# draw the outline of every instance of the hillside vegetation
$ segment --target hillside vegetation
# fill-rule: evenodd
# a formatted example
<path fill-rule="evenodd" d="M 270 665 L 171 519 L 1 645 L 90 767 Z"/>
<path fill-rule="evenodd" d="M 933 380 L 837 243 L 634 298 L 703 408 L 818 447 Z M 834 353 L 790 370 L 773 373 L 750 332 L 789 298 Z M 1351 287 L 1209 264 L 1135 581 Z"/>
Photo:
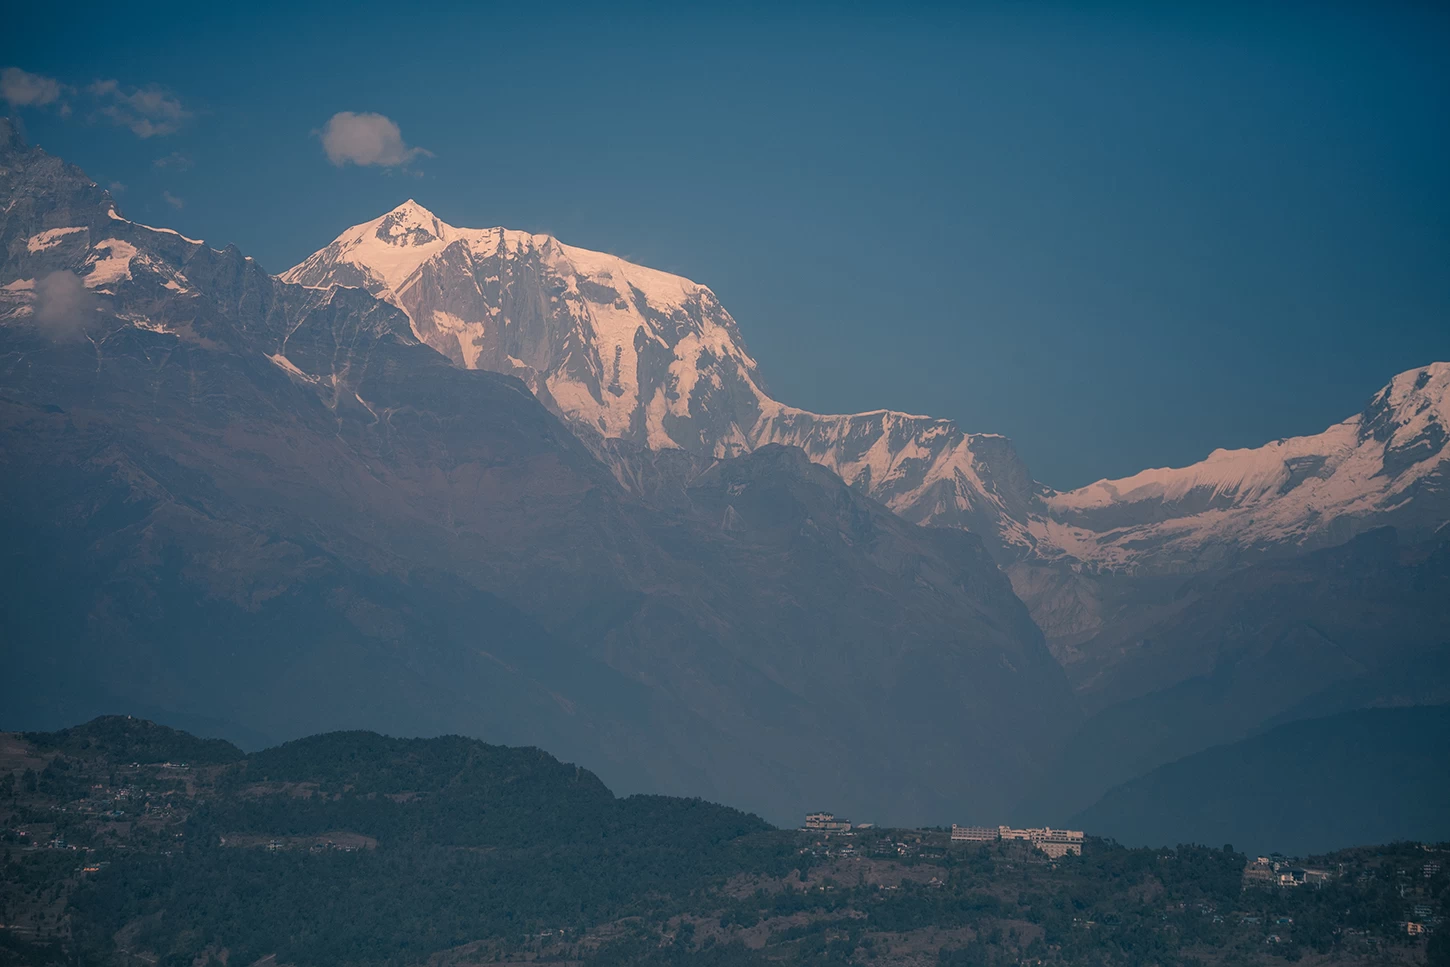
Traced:
<path fill-rule="evenodd" d="M 1083 856 L 1054 861 L 1020 843 L 953 844 L 942 830 L 862 829 L 844 837 L 776 829 L 753 815 L 698 800 L 653 796 L 615 797 L 592 773 L 531 748 L 509 748 L 457 737 L 394 739 L 367 732 L 332 732 L 251 754 L 133 719 L 109 717 L 58 733 L 0 733 L 0 808 L 5 838 L 0 900 L 0 964 L 319 967 L 550 962 L 596 965 L 651 964 L 1211 964 L 1443 962 L 1442 936 L 1409 936 L 1404 921 L 1443 916 L 1450 893 L 1446 850 L 1405 843 L 1315 859 L 1329 879 L 1321 888 L 1243 890 L 1246 856 L 1225 845 L 1133 850 L 1090 836 Z"/>

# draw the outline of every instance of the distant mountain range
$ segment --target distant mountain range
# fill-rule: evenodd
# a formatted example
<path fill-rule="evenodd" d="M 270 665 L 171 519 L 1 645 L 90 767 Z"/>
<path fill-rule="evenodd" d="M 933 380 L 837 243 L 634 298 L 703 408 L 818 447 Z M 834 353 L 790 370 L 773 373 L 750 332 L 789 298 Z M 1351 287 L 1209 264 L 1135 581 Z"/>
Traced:
<path fill-rule="evenodd" d="M 1026 819 L 1056 823 L 1160 765 L 1291 722 L 1372 706 L 1444 703 L 1450 695 L 1450 503 L 1446 482 L 1450 363 L 1399 374 L 1355 416 L 1320 433 L 1062 493 L 1036 482 L 1004 436 L 963 432 L 954 422 L 887 411 L 821 416 L 772 400 L 734 320 L 707 287 L 538 234 L 453 228 L 412 202 L 357 227 L 279 277 L 242 254 L 127 220 L 107 192 L 0 123 L 0 571 L 7 726 L 54 727 L 106 711 L 126 710 L 253 746 L 326 729 L 365 727 L 412 735 L 461 732 L 592 762 L 616 788 L 712 796 L 787 823 L 816 806 L 897 824 Z"/>
<path fill-rule="evenodd" d="M 1289 552 L 1341 542 L 1368 528 L 1390 524 L 1409 534 L 1424 534 L 1450 519 L 1447 441 L 1450 437 L 1450 362 L 1400 373 L 1357 414 L 1317 435 L 1275 441 L 1257 449 L 1221 451 L 1188 468 L 1152 470 L 1062 493 L 1035 482 L 1006 437 L 964 432 L 952 421 L 887 411 L 822 416 L 772 400 L 736 323 L 711 290 L 695 282 L 536 235 L 500 228 L 459 230 L 410 200 L 380 217 L 353 227 L 280 278 L 312 287 L 359 286 L 405 310 L 417 337 L 462 366 L 519 375 L 545 404 L 585 434 L 709 458 L 737 455 L 774 442 L 796 446 L 850 484 L 912 522 L 964 528 L 985 536 L 1005 559 L 1057 562 L 1108 571 L 1209 569 L 1263 552 Z M 638 475 L 617 469 L 626 486 Z"/>
<path fill-rule="evenodd" d="M 1280 716 L 1332 712 L 1383 701 L 1445 701 L 1450 684 L 1450 618 L 1435 601 L 1450 599 L 1437 552 L 1450 511 L 1450 363 L 1437 363 L 1397 375 L 1355 415 L 1321 433 L 1237 451 L 1218 450 L 1198 464 L 1058 491 L 1035 481 L 1005 436 L 965 432 L 952 421 L 886 411 L 820 416 L 771 399 L 737 324 L 708 288 L 683 278 L 509 229 L 458 230 L 412 201 L 350 230 L 281 277 L 310 287 L 359 286 L 405 310 L 418 337 L 462 365 L 519 374 L 632 492 L 660 506 L 678 506 L 690 480 L 717 459 L 784 442 L 913 523 L 969 530 L 984 537 L 1069 675 L 1088 718 L 1022 808 L 1043 821 L 1061 821 L 1063 809 L 1085 806 L 1110 786 L 1183 755 L 1251 734 Z M 1385 535 L 1337 558 L 1346 569 L 1334 580 L 1313 555 L 1389 524 L 1391 557 L 1400 543 L 1431 563 L 1402 572 L 1380 566 Z"/>
<path fill-rule="evenodd" d="M 0 130 L 0 568 L 7 675 L 0 677 L 0 703 L 19 725 L 52 726 L 107 710 L 134 711 L 256 744 L 327 729 L 364 726 L 408 735 L 456 732 L 534 746 L 594 764 L 618 788 L 710 795 L 788 822 L 823 799 L 859 817 L 922 822 L 958 809 L 996 815 L 1035 781 L 1078 718 L 1065 675 L 977 536 L 908 524 L 793 449 L 767 445 L 681 478 L 668 512 L 635 498 L 517 378 L 460 368 L 416 339 L 404 313 L 358 288 L 311 289 L 277 280 L 245 255 L 130 221 L 85 174 L 18 140 L 7 125 Z"/>
<path fill-rule="evenodd" d="M 1450 704 L 1430 707 L 1364 709 L 1284 725 L 1236 743 L 1215 747 L 1161 767 L 1113 789 L 1071 822 L 1131 846 L 1171 846 L 1181 842 L 1233 845 L 1252 854 L 1276 851 L 1300 857 L 1325 852 L 1350 843 L 1403 840 L 1445 841 L 1450 838 L 1450 721 Z"/>

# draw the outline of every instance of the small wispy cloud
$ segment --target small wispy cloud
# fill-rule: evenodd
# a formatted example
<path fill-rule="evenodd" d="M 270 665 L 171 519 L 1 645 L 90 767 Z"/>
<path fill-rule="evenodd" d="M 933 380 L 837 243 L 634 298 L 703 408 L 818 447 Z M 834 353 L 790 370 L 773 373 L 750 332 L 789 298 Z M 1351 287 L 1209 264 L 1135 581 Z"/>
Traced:
<path fill-rule="evenodd" d="M 163 190 L 162 195 L 163 200 L 174 208 L 180 210 L 184 207 L 185 203 L 183 199 L 176 196 L 167 190 Z"/>
<path fill-rule="evenodd" d="M 350 163 L 361 166 L 401 167 L 418 157 L 433 157 L 432 153 L 420 147 L 410 147 L 403 140 L 399 126 L 388 117 L 375 113 L 340 112 L 333 115 L 319 133 L 327 156 L 332 165 L 340 167 Z"/>
<path fill-rule="evenodd" d="M 115 124 L 128 128 L 141 139 L 173 134 L 191 114 L 176 97 L 157 84 L 126 90 L 114 79 L 96 80 L 86 88 L 87 92 L 101 103 L 100 114 Z"/>
<path fill-rule="evenodd" d="M 127 187 L 125 183 L 118 181 L 112 181 L 107 186 L 109 191 L 114 195 L 123 193 L 126 191 Z"/>
<path fill-rule="evenodd" d="M 178 172 L 184 172 L 193 167 L 194 163 L 190 156 L 175 151 L 165 156 L 156 159 L 151 163 L 154 168 L 163 170 L 168 169 Z"/>
<path fill-rule="evenodd" d="M 79 97 L 90 104 L 83 114 L 90 121 L 103 119 L 130 130 L 142 139 L 175 133 L 192 114 L 175 95 L 159 85 L 151 84 L 140 87 L 124 87 L 116 79 L 98 79 L 80 90 L 56 78 L 29 72 L 17 66 L 0 68 L 0 97 L 12 107 L 54 109 L 64 118 L 73 114 L 71 101 Z M 190 159 L 175 152 L 157 167 L 171 166 L 183 170 L 191 165 Z"/>
<path fill-rule="evenodd" d="M 55 78 L 28 72 L 18 67 L 11 66 L 0 70 L 0 97 L 14 107 L 43 107 L 59 102 L 70 88 Z M 62 103 L 59 108 L 68 114 L 68 106 Z"/>
<path fill-rule="evenodd" d="M 35 287 L 34 321 L 39 325 L 46 336 L 57 341 L 65 341 L 79 336 L 97 307 L 95 299 L 77 275 L 69 271 L 60 270 L 39 278 Z"/>

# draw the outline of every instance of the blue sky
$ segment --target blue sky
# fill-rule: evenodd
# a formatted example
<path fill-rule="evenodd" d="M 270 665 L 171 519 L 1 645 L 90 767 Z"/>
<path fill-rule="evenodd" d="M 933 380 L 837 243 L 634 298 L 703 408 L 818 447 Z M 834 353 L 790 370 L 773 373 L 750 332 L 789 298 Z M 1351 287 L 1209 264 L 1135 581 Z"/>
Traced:
<path fill-rule="evenodd" d="M 54 99 L 32 86 L 12 89 L 29 138 L 112 184 L 127 214 L 221 244 L 234 242 L 275 272 L 411 195 L 453 225 L 526 228 L 686 275 L 711 286 L 735 316 L 777 399 L 824 412 L 889 407 L 957 419 L 965 428 L 1010 434 L 1040 480 L 1062 488 L 1324 427 L 1352 413 L 1394 373 L 1450 354 L 1450 18 L 1426 4 L 1226 6 L 984 5 L 949 13 L 930 7 L 581 8 L 511 4 L 454 13 L 406 13 L 400 5 L 359 3 L 331 13 L 278 5 L 69 7 L 60 16 L 34 5 L 8 13 L 0 64 L 56 83 Z M 322 128 L 337 111 L 384 114 L 415 153 L 403 164 L 333 165 L 324 150 Z"/>

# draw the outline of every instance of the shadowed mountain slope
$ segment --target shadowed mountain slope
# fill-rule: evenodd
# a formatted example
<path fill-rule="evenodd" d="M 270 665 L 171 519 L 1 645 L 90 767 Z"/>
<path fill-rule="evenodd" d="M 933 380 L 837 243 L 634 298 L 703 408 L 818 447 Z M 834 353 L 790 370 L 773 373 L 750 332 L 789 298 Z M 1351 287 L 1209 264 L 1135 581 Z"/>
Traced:
<path fill-rule="evenodd" d="M 909 823 L 967 809 L 992 813 L 1035 778 L 1076 716 L 1066 682 L 1021 604 L 976 537 L 914 528 L 792 451 L 771 448 L 726 461 L 679 489 L 670 513 L 640 503 L 517 378 L 459 368 L 417 339 L 405 313 L 358 288 L 313 289 L 277 281 L 244 255 L 129 221 L 84 174 L 0 129 L 0 554 L 7 667 L 0 699 L 26 726 L 54 726 L 103 711 L 134 710 L 253 742 L 347 727 L 407 734 L 465 733 L 594 762 L 616 788 L 705 795 L 741 803 L 784 822 L 825 798 L 844 811 Z"/>
<path fill-rule="evenodd" d="M 1341 546 L 1246 567 L 1224 575 L 1206 575 L 1181 587 L 1151 619 L 1110 628 L 1083 645 L 1074 668 L 1079 694 L 1091 715 L 1067 744 L 1043 791 L 1031 801 L 1035 811 L 1056 817 L 1089 804 L 1110 787 L 1191 753 L 1248 737 L 1274 724 L 1375 706 L 1428 705 L 1450 702 L 1450 539 L 1401 544 L 1395 529 L 1368 532 Z"/>
<path fill-rule="evenodd" d="M 1187 756 L 1113 789 L 1071 822 L 1129 845 L 1160 846 L 1179 842 L 1230 843 L 1243 850 L 1305 856 L 1370 842 L 1443 841 L 1450 837 L 1450 776 L 1444 765 L 1450 758 L 1450 706 L 1360 710 L 1283 725 L 1254 737 Z"/>

